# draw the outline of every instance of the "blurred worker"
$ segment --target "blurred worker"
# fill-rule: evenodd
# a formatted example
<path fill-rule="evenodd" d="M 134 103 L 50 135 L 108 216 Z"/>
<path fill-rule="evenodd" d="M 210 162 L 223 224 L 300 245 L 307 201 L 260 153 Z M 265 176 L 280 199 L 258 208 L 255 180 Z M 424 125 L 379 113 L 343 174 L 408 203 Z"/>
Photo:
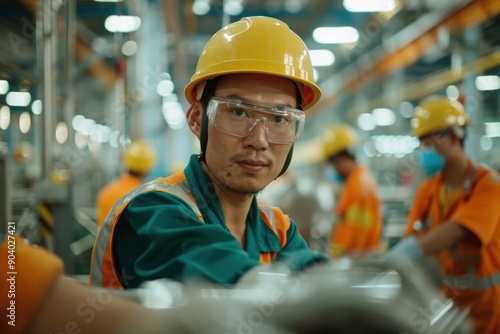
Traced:
<path fill-rule="evenodd" d="M 155 163 L 156 159 L 155 153 L 152 147 L 144 141 L 140 140 L 134 140 L 127 149 L 124 156 L 124 163 L 127 171 L 116 180 L 102 188 L 99 192 L 96 199 L 97 217 L 97 223 L 101 227 L 107 215 L 120 198 L 143 184 L 145 179 Z"/>
<path fill-rule="evenodd" d="M 97 238 L 92 257 L 91 285 L 110 287 L 136 287 L 145 280 L 168 278 L 183 282 L 194 280 L 206 280 L 226 286 L 231 286 L 260 263 L 285 262 L 293 272 L 318 261 L 326 261 L 326 256 L 309 251 L 294 222 L 278 208 L 259 206 L 255 195 L 287 170 L 292 157 L 293 144 L 300 137 L 305 121 L 304 111 L 312 107 L 320 99 L 321 91 L 314 81 L 310 55 L 304 42 L 283 22 L 270 17 L 248 17 L 233 23 L 220 30 L 209 40 L 199 59 L 196 71 L 185 89 L 185 96 L 190 106 L 186 116 L 189 127 L 200 141 L 201 154 L 192 156 L 185 170 L 165 178 L 159 178 L 134 192 L 135 196 L 121 200 L 107 218 Z"/>
<path fill-rule="evenodd" d="M 433 256 L 439 261 L 443 275 L 443 289 L 446 296 L 455 300 L 458 306 L 469 307 L 475 323 L 476 333 L 487 334 L 500 333 L 500 206 L 498 202 L 500 195 L 500 177 L 497 173 L 475 163 L 465 154 L 464 145 L 466 130 L 469 121 L 463 106 L 459 102 L 442 97 L 428 97 L 417 107 L 412 122 L 413 134 L 419 137 L 421 146 L 421 163 L 429 179 L 419 187 L 408 219 L 407 236 L 391 250 L 388 257 L 402 257 L 417 260 L 427 256 Z"/>
<path fill-rule="evenodd" d="M 331 243 L 331 253 L 332 257 L 349 256 L 357 256 L 378 250 L 381 237 L 382 225 L 380 202 L 377 191 L 376 181 L 367 167 L 359 164 L 356 160 L 354 149 L 359 139 L 354 129 L 346 124 L 340 124 L 332 127 L 325 135 L 323 139 L 323 157 L 335 170 L 338 179 L 344 182 L 338 203 L 335 210 L 337 221 L 332 232 Z"/>

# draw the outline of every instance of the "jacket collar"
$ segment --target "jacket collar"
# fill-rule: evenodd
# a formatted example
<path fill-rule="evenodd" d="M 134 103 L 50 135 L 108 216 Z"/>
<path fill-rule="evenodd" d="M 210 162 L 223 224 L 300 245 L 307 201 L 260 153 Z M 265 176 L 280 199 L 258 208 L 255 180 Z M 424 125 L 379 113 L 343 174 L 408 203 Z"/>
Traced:
<path fill-rule="evenodd" d="M 205 223 L 218 224 L 229 231 L 225 223 L 221 205 L 216 194 L 212 181 L 202 167 L 198 155 L 192 155 L 188 164 L 184 171 L 191 192 L 199 208 Z M 275 252 L 281 250 L 280 241 L 276 233 L 269 228 L 261 216 L 256 196 L 254 195 L 247 218 L 246 239 L 246 252 L 253 258 L 260 258 L 260 252 Z"/>

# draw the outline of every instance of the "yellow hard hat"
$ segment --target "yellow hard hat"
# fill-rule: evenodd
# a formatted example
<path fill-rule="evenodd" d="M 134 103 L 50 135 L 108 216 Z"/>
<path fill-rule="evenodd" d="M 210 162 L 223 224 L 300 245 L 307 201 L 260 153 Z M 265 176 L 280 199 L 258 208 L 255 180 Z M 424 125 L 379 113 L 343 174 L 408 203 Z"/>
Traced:
<path fill-rule="evenodd" d="M 461 127 L 469 124 L 469 120 L 464 108 L 460 102 L 443 97 L 437 96 L 433 96 L 423 100 L 416 108 L 414 116 L 411 121 L 411 125 L 413 130 L 413 134 L 419 137 L 432 133 L 434 131 L 443 130 L 452 127 Z"/>
<path fill-rule="evenodd" d="M 208 79 L 228 74 L 245 73 L 256 73 L 273 75 L 291 79 L 297 83 L 300 89 L 303 100 L 301 106 L 303 110 L 309 109 L 320 99 L 321 91 L 314 81 L 313 70 L 310 56 L 307 47 L 300 37 L 295 34 L 284 22 L 270 17 L 257 16 L 244 18 L 223 28 L 213 35 L 206 45 L 199 58 L 196 71 L 184 91 L 187 101 L 191 104 L 201 97 L 196 95 L 198 85 Z"/>
<path fill-rule="evenodd" d="M 353 147 L 359 140 L 358 136 L 355 130 L 350 126 L 346 124 L 337 124 L 328 130 L 323 137 L 323 158 L 326 160 L 331 157 L 345 150 Z"/>
<path fill-rule="evenodd" d="M 140 140 L 134 140 L 127 149 L 124 156 L 124 161 L 125 165 L 129 171 L 140 174 L 147 174 L 151 170 L 154 165 L 156 160 L 156 156 L 154 151 L 152 147 L 144 141 Z"/>

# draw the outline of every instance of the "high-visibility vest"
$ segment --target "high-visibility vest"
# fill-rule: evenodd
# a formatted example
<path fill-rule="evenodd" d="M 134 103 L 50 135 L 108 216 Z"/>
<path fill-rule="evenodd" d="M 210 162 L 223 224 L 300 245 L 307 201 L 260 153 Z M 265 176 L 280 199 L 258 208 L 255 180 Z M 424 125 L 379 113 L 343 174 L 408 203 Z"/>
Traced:
<path fill-rule="evenodd" d="M 112 250 L 113 236 L 116 225 L 119 220 L 122 213 L 133 198 L 138 195 L 150 191 L 156 191 L 168 193 L 177 196 L 187 203 L 196 214 L 199 220 L 203 222 L 204 220 L 196 202 L 190 191 L 189 185 L 185 177 L 184 172 L 180 172 L 165 178 L 158 178 L 141 186 L 125 196 L 118 201 L 106 218 L 98 235 L 93 249 L 89 282 L 90 286 L 120 289 L 123 288 L 117 275 Z M 276 233 L 280 241 L 281 250 L 287 244 L 287 232 L 291 224 L 289 217 L 282 212 L 279 208 L 259 205 L 260 215 L 268 226 Z M 261 252 L 259 261 L 262 263 L 271 263 L 276 256 L 277 252 Z"/>

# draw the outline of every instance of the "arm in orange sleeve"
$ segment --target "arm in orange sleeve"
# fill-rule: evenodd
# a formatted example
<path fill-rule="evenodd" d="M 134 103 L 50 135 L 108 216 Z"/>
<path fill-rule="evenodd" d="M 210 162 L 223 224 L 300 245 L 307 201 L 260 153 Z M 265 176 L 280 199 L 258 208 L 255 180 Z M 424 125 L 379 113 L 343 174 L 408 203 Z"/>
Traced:
<path fill-rule="evenodd" d="M 7 237 L 0 247 L 0 273 L 1 285 L 0 305 L 2 312 L 0 323 L 0 333 L 7 333 L 11 334 L 24 333 L 157 333 L 185 333 L 188 327 L 193 329 L 193 333 L 203 332 L 202 328 L 193 328 L 192 319 L 194 311 L 200 319 L 206 310 L 189 307 L 189 311 L 181 310 L 153 310 L 111 294 L 105 291 L 96 291 L 79 282 L 64 276 L 62 272 L 63 266 L 59 258 L 43 249 L 27 245 L 21 238 L 15 237 L 15 275 L 8 274 L 12 269 L 8 267 L 8 250 L 13 248 Z M 14 285 L 3 283 L 12 276 L 16 276 Z M 8 310 L 11 304 L 11 300 L 15 301 L 15 311 Z M 210 319 L 205 323 L 200 322 L 200 326 L 206 326 Z M 9 295 L 9 290 L 15 291 L 15 295 Z"/>
<path fill-rule="evenodd" d="M 500 177 L 496 174 L 490 173 L 481 178 L 473 189 L 470 198 L 460 206 L 450 218 L 450 221 L 454 222 L 474 234 L 483 246 L 489 244 L 495 237 L 498 241 L 497 231 L 499 230 L 500 218 L 500 207 L 498 200 L 500 197 Z"/>
<path fill-rule="evenodd" d="M 0 302 L 3 316 L 1 317 L 0 328 L 0 333 L 22 333 L 26 332 L 30 321 L 39 308 L 46 294 L 54 284 L 57 278 L 62 274 L 63 268 L 62 261 L 46 251 L 40 248 L 29 247 L 20 237 L 14 237 L 7 235 L 1 245 L 0 250 L 0 279 L 1 283 Z M 13 262 L 9 263 L 10 258 Z"/>
<path fill-rule="evenodd" d="M 359 193 L 359 189 L 352 184 L 359 180 L 351 180 L 345 184 L 340 197 L 338 205 L 336 207 L 335 211 L 338 221 L 332 232 L 331 243 L 331 254 L 333 257 L 337 257 L 341 256 L 351 248 L 353 235 L 352 227 L 347 224 L 345 220 L 349 209 L 356 200 L 356 197 Z"/>
<path fill-rule="evenodd" d="M 408 215 L 406 227 L 405 231 L 405 235 L 415 234 L 413 227 L 414 222 L 422 218 L 424 211 L 428 205 L 429 198 L 430 197 L 426 196 L 430 190 L 429 181 L 424 182 L 417 190 L 412 206 Z"/>

